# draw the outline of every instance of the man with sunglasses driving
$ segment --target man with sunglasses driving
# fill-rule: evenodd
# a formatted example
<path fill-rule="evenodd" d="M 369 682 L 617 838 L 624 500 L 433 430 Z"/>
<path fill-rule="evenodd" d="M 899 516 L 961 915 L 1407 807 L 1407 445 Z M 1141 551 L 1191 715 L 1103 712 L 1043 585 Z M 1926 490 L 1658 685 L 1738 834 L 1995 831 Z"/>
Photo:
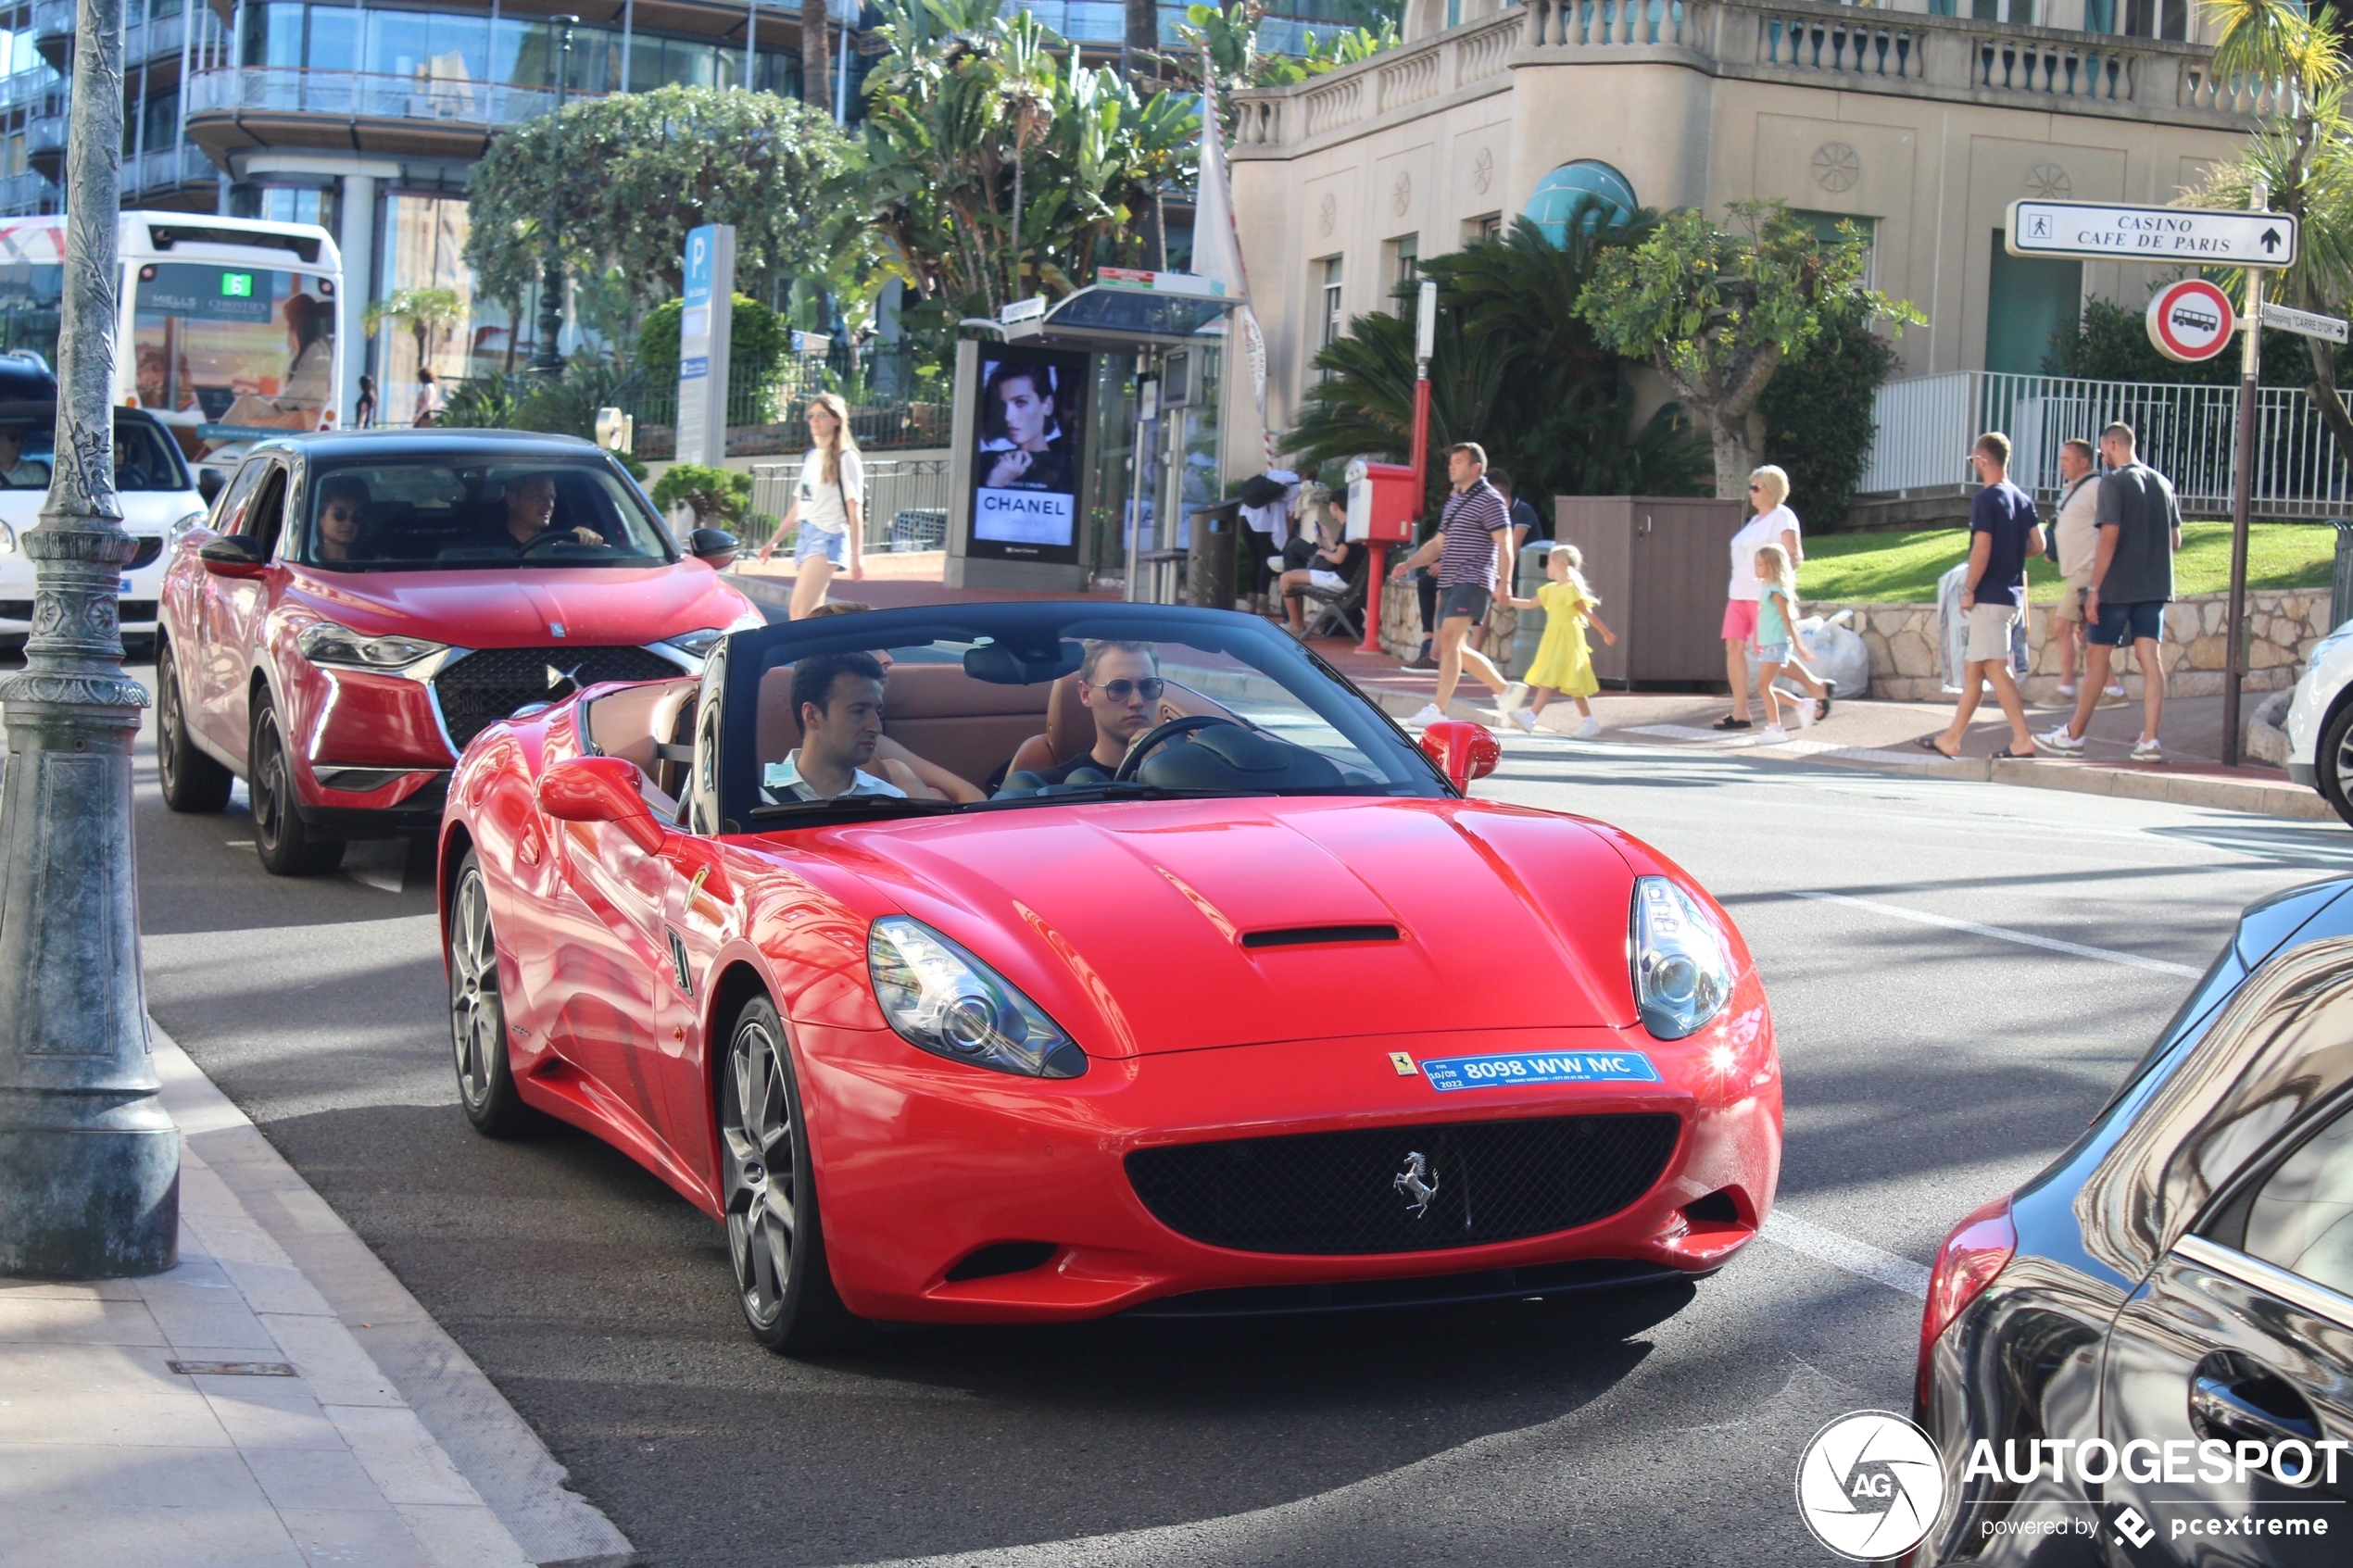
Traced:
<path fill-rule="evenodd" d="M 1080 769 L 1093 769 L 1107 776 L 1114 772 L 1126 757 L 1131 742 L 1153 724 L 1164 684 L 1158 674 L 1155 650 L 1149 642 L 1089 639 L 1079 671 L 1079 696 L 1093 719 L 1096 734 L 1092 748 L 1038 773 L 1045 784 L 1064 784 Z"/>

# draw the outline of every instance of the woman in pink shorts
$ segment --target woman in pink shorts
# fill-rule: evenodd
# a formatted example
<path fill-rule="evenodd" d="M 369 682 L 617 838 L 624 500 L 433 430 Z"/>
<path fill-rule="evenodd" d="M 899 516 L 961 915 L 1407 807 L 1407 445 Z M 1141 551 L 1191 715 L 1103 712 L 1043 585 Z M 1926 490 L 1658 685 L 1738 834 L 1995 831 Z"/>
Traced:
<path fill-rule="evenodd" d="M 1754 470 L 1748 483 L 1748 499 L 1754 512 L 1730 543 L 1730 574 L 1720 633 L 1725 645 L 1729 687 L 1732 695 L 1732 711 L 1715 722 L 1714 728 L 1730 731 L 1751 729 L 1749 676 L 1746 654 L 1755 640 L 1761 592 L 1755 568 L 1756 550 L 1768 544 L 1781 546 L 1794 570 L 1803 561 L 1800 521 L 1786 504 L 1790 481 L 1782 468 L 1768 465 Z M 1828 697 L 1818 702 L 1818 713 L 1827 714 Z"/>

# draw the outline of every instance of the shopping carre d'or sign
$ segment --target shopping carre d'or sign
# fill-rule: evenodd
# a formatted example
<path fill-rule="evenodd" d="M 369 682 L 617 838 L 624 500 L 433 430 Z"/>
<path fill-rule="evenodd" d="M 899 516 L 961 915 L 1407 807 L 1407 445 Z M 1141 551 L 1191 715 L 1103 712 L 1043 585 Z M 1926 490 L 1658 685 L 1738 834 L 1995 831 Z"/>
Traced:
<path fill-rule="evenodd" d="M 2298 230 L 2295 217 L 2275 212 L 2145 207 L 2020 198 L 2010 205 L 2006 239 L 2009 254 L 2023 257 L 2076 257 L 2280 270 L 2294 264 L 2297 254 Z"/>

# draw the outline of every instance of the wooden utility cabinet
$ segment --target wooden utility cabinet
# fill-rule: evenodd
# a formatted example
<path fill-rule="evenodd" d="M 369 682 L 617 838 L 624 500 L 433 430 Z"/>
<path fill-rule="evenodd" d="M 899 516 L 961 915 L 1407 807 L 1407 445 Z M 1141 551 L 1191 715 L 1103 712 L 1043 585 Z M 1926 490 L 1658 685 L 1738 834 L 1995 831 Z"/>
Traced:
<path fill-rule="evenodd" d="M 1582 550 L 1586 578 L 1600 600 L 1600 614 L 1619 638 L 1614 646 L 1604 646 L 1597 634 L 1589 637 L 1596 674 L 1604 684 L 1619 688 L 1722 685 L 1726 663 L 1720 633 L 1730 571 L 1730 544 L 1747 514 L 1739 501 L 1685 497 L 1563 496 L 1555 500 L 1555 539 Z"/>

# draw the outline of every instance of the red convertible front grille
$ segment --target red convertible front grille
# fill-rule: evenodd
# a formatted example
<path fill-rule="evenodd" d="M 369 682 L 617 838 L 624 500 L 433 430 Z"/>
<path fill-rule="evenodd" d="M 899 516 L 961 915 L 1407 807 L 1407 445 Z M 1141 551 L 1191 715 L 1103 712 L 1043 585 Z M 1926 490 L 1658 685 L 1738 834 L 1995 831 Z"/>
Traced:
<path fill-rule="evenodd" d="M 1316 1255 L 1390 1253 L 1465 1248 L 1547 1234 L 1598 1221 L 1629 1207 L 1657 1182 L 1677 1145 L 1680 1121 L 1672 1114 L 1642 1112 L 1400 1126 L 1180 1145 L 1133 1151 L 1125 1160 L 1131 1185 L 1147 1209 L 1168 1227 L 1202 1243 L 1242 1251 Z"/>

